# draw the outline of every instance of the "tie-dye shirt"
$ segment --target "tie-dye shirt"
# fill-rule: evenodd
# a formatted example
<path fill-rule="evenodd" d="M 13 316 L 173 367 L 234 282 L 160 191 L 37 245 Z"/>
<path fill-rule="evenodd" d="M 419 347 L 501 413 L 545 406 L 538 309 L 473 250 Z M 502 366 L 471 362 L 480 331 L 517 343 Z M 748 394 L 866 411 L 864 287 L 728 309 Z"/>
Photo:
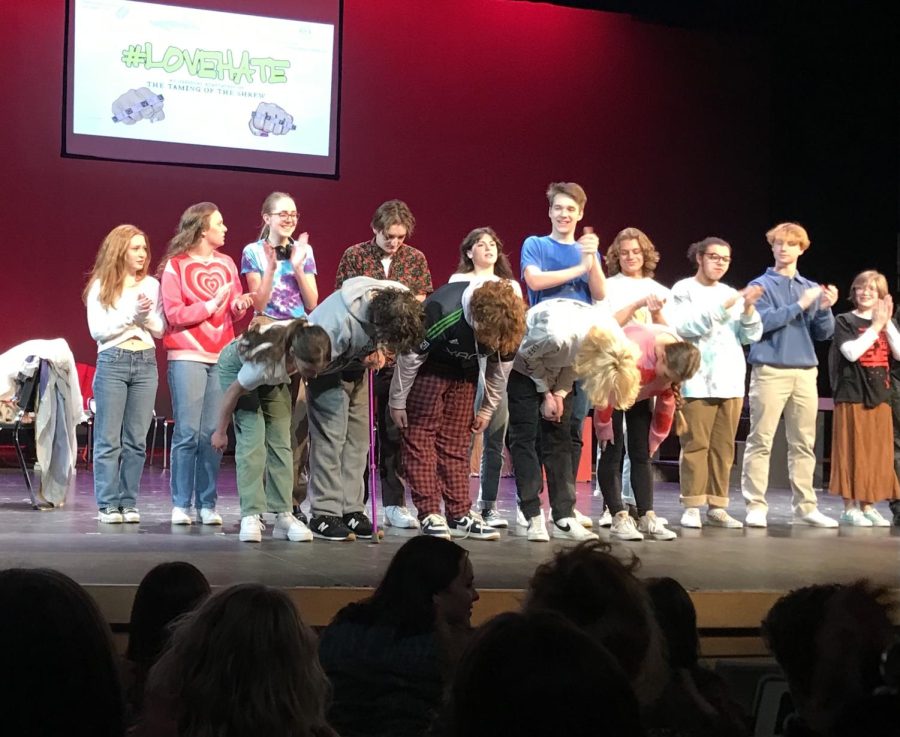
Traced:
<path fill-rule="evenodd" d="M 269 300 L 262 314 L 277 320 L 293 319 L 306 316 L 307 312 L 304 306 L 299 286 L 290 259 L 278 260 Z M 248 244 L 244 249 L 241 262 L 241 274 L 256 273 L 262 278 L 265 270 L 266 258 L 263 240 Z M 308 246 L 308 255 L 302 266 L 304 274 L 318 274 L 312 248 Z"/>

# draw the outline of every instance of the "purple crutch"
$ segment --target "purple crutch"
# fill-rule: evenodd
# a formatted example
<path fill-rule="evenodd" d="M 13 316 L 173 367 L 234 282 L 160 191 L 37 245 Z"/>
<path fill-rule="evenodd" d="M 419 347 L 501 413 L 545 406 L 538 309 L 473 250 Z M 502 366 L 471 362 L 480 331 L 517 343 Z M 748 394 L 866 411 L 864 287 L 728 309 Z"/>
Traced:
<path fill-rule="evenodd" d="M 369 492 L 371 509 L 372 535 L 372 543 L 379 543 L 383 534 L 379 527 L 378 520 L 377 497 L 376 444 L 376 429 L 374 383 L 375 371 L 369 368 L 368 373 L 369 421 L 370 448 L 369 453 Z"/>

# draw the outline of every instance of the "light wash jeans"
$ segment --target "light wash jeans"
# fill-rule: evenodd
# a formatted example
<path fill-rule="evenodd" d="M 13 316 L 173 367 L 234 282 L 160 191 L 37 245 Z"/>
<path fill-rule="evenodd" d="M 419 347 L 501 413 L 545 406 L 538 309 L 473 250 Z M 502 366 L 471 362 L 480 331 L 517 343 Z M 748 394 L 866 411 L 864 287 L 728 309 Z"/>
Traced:
<path fill-rule="evenodd" d="M 222 401 L 223 393 L 219 380 L 217 364 L 186 360 L 171 360 L 167 372 L 175 422 L 172 439 L 171 458 L 171 489 L 173 506 L 189 510 L 196 496 L 196 508 L 215 509 L 217 498 L 217 478 L 222 455 L 211 447 L 211 436 L 215 430 Z"/>
<path fill-rule="evenodd" d="M 158 377 L 155 350 L 130 351 L 113 347 L 99 353 L 93 387 L 96 410 L 93 429 L 94 447 L 94 487 L 96 501 L 100 509 L 135 507 L 145 459 L 147 434 L 151 422 L 158 383 Z"/>

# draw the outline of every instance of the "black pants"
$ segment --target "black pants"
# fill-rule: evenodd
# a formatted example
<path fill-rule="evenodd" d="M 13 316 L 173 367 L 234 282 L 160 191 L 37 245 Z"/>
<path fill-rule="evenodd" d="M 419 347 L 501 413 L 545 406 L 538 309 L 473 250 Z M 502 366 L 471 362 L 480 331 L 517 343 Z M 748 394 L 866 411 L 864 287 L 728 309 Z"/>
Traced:
<path fill-rule="evenodd" d="M 546 473 L 549 498 L 554 519 L 559 520 L 573 515 L 575 496 L 574 472 L 572 468 L 572 439 L 570 426 L 573 398 L 570 393 L 565 399 L 563 416 L 560 422 L 549 422 L 543 419 L 540 409 L 543 398 L 530 378 L 513 369 L 510 375 L 508 386 L 509 422 L 508 437 L 521 509 L 524 516 L 529 519 L 539 514 L 541 505 L 539 496 L 543 486 L 542 466 Z"/>
<path fill-rule="evenodd" d="M 895 472 L 900 479 L 900 381 L 892 378 L 892 390 L 891 401 L 893 421 L 894 463 Z M 892 512 L 896 518 L 900 518 L 900 500 L 891 500 L 890 507 Z"/>
<path fill-rule="evenodd" d="M 597 465 L 597 477 L 604 500 L 613 516 L 624 509 L 622 498 L 622 474 L 625 444 L 623 440 L 623 418 L 627 418 L 627 442 L 628 452 L 631 462 L 631 480 L 639 516 L 653 509 L 653 487 L 649 448 L 649 431 L 652 419 L 651 399 L 638 402 L 629 410 L 613 412 L 612 421 L 614 438 L 601 452 Z"/>

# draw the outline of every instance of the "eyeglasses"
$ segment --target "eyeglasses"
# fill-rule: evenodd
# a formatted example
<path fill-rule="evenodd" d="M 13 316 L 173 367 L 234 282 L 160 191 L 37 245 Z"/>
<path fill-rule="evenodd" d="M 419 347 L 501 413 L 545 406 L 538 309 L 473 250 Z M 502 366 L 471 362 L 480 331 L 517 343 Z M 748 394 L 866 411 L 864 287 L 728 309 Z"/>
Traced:
<path fill-rule="evenodd" d="M 275 216 L 282 220 L 298 220 L 298 212 L 294 211 L 293 212 L 283 211 L 278 212 L 273 212 L 268 214 Z"/>
<path fill-rule="evenodd" d="M 703 255 L 711 261 L 715 263 L 728 264 L 732 261 L 731 256 L 719 255 L 721 254 L 704 253 Z"/>

